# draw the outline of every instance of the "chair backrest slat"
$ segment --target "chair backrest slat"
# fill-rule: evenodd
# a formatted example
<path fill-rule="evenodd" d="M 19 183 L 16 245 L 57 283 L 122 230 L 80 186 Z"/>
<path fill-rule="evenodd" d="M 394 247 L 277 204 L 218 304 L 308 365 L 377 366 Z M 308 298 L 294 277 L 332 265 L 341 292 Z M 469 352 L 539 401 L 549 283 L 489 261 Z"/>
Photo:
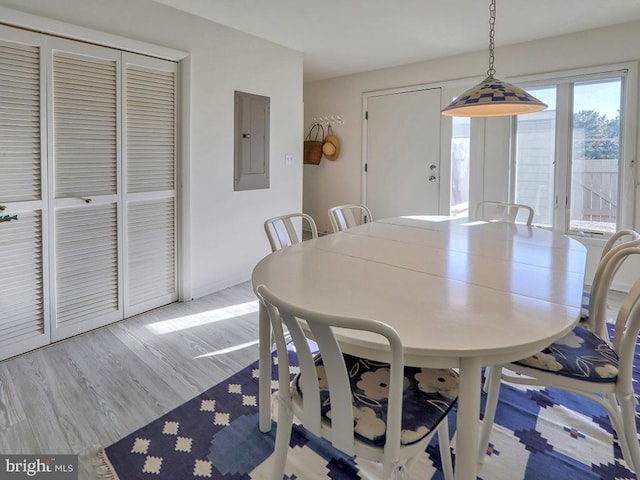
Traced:
<path fill-rule="evenodd" d="M 355 437 L 351 387 L 342 352 L 334 336 L 330 326 L 313 321 L 310 326 L 314 339 L 317 343 L 321 352 L 328 385 L 331 404 L 331 442 L 337 448 L 350 455 L 354 455 L 354 441 Z"/>
<path fill-rule="evenodd" d="M 491 220 L 496 221 L 507 221 L 507 214 L 509 210 L 506 204 L 496 204 L 495 206 L 495 210 L 491 218 Z M 517 214 L 517 209 L 513 211 Z"/>
<path fill-rule="evenodd" d="M 273 223 L 273 227 L 275 232 L 277 236 L 280 241 L 281 247 L 288 246 L 299 242 L 298 237 L 292 222 L 289 218 L 285 220 L 279 219 Z"/>
<path fill-rule="evenodd" d="M 342 229 L 351 228 L 357 225 L 357 222 L 353 213 L 352 209 L 346 209 L 342 210 L 338 210 L 336 213 L 336 216 Z"/>
<path fill-rule="evenodd" d="M 320 386 L 317 375 L 305 374 L 301 376 L 301 387 L 303 394 L 303 402 L 304 406 L 301 420 L 306 429 L 318 436 L 321 436 L 321 419 Z M 281 317 L 288 329 L 296 349 L 299 364 L 301 372 L 315 372 L 315 362 L 306 337 L 299 323 L 296 318 L 286 312 L 281 312 Z M 287 388 L 288 376 L 280 387 L 283 390 Z"/>

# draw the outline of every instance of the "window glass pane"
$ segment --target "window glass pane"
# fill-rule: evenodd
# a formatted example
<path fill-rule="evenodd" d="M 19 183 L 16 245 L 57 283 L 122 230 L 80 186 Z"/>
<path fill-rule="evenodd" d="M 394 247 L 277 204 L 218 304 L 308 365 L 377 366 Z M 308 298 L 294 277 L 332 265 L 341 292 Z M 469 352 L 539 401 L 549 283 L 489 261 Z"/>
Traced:
<path fill-rule="evenodd" d="M 468 216 L 469 187 L 469 170 L 470 148 L 470 118 L 466 117 L 452 117 L 451 171 L 450 215 L 457 216 Z"/>
<path fill-rule="evenodd" d="M 549 106 L 543 111 L 517 116 L 516 154 L 515 177 L 515 202 L 531 206 L 535 212 L 534 221 L 536 225 L 549 226 L 553 225 L 554 191 L 554 169 L 556 125 L 556 91 L 555 87 L 530 88 L 526 90 Z"/>
<path fill-rule="evenodd" d="M 616 232 L 618 195 L 618 174 L 620 134 L 621 78 L 575 83 L 574 88 L 573 129 L 571 180 L 571 202 L 569 228 L 572 231 L 611 233 Z"/>

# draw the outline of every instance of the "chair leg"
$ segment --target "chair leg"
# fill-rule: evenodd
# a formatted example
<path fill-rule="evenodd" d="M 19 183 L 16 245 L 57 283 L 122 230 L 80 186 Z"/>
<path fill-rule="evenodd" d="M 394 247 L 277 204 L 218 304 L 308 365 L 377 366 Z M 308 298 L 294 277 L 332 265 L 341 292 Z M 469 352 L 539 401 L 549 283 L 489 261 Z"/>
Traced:
<path fill-rule="evenodd" d="M 278 414 L 276 435 L 275 448 L 273 456 L 272 475 L 270 480 L 282 480 L 284 474 L 292 429 L 293 415 L 289 400 L 280 396 L 278 392 Z"/>
<path fill-rule="evenodd" d="M 630 449 L 630 445 L 627 439 L 627 431 L 623 417 L 622 405 L 618 403 L 618 397 L 614 394 L 605 394 L 599 403 L 607 410 L 613 429 L 617 435 L 619 444 L 622 451 L 623 457 L 629 466 L 633 469 L 634 460 Z"/>
<path fill-rule="evenodd" d="M 617 399 L 625 397 L 622 395 L 610 394 L 606 394 L 601 397 L 588 395 L 588 397 L 600 404 L 608 413 L 613 429 L 616 433 L 618 438 L 618 442 L 622 451 L 623 457 L 629 467 L 635 471 L 634 465 L 639 464 L 636 458 L 640 458 L 640 447 L 637 441 L 637 432 L 635 428 L 635 404 L 632 396 L 630 413 L 625 411 L 628 407 Z M 630 418 L 633 423 L 628 423 Z M 625 428 L 625 424 L 630 426 Z M 632 429 L 634 433 L 630 433 Z M 630 441 L 633 437 L 634 441 Z"/>
<path fill-rule="evenodd" d="M 489 375 L 489 383 L 483 421 L 479 440 L 478 463 L 483 463 L 486 457 L 486 451 L 495 417 L 499 395 L 502 373 L 502 367 L 498 366 L 493 366 Z"/>
<path fill-rule="evenodd" d="M 622 395 L 618 397 L 622 419 L 623 428 L 617 432 L 620 441 L 626 443 L 626 449 L 623 448 L 623 452 L 628 452 L 630 456 L 624 458 L 637 475 L 640 471 L 640 445 L 637 438 L 636 419 L 636 406 L 633 394 L 627 395 Z"/>
<path fill-rule="evenodd" d="M 448 419 L 445 417 L 438 426 L 437 429 L 440 453 L 442 467 L 445 480 L 454 480 L 452 461 L 451 457 L 450 442 Z"/>
<path fill-rule="evenodd" d="M 482 391 L 487 394 L 491 378 L 491 376 L 493 371 L 492 367 L 488 366 L 486 367 L 485 368 L 485 379 L 483 383 Z"/>

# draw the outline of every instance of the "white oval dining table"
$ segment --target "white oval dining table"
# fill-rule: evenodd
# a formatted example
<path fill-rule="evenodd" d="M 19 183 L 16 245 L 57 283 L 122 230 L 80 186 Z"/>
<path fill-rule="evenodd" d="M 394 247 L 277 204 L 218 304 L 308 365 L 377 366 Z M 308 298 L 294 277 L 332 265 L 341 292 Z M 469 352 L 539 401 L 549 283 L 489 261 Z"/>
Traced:
<path fill-rule="evenodd" d="M 536 353 L 571 330 L 579 319 L 587 253 L 582 243 L 564 235 L 540 228 L 511 223 L 477 222 L 438 216 L 408 216 L 385 219 L 290 246 L 270 254 L 257 264 L 252 275 L 253 288 L 263 283 L 277 295 L 291 303 L 327 313 L 379 320 L 393 326 L 399 333 L 405 348 L 405 364 L 415 366 L 459 369 L 460 385 L 457 418 L 455 480 L 476 480 L 482 367 L 514 361 Z M 384 362 L 387 352 L 374 336 L 343 330 L 336 335 L 346 352 Z M 271 377 L 260 374 L 260 431 L 268 431 L 271 425 L 270 408 Z M 265 309 L 260 309 L 260 369 L 270 369 L 270 325 Z"/>

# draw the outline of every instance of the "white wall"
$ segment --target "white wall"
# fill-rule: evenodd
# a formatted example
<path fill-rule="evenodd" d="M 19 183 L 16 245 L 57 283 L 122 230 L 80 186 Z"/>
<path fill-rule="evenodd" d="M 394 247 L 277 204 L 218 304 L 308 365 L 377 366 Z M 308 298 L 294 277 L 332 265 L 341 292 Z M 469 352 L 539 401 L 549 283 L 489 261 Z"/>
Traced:
<path fill-rule="evenodd" d="M 314 117 L 340 115 L 345 124 L 334 129 L 341 141 L 342 149 L 341 157 L 333 162 L 322 161 L 319 166 L 304 165 L 304 211 L 314 217 L 321 231 L 331 231 L 326 209 L 334 205 L 361 201 L 362 139 L 362 95 L 366 92 L 416 85 L 444 85 L 452 96 L 462 92 L 464 87 L 452 88 L 450 81 L 461 79 L 472 79 L 468 87 L 481 80 L 486 72 L 488 59 L 486 48 L 474 53 L 304 84 L 305 128 L 309 129 Z M 496 77 L 505 80 L 514 77 L 632 61 L 637 62 L 640 57 L 640 23 L 636 22 L 617 26 L 594 30 L 496 49 Z M 483 192 L 491 192 L 491 199 L 497 199 L 502 189 L 505 200 L 508 181 L 508 147 L 503 136 L 496 133 L 504 129 L 504 119 L 486 119 L 479 132 L 484 139 L 484 148 L 479 157 L 471 158 L 476 165 L 484 165 L 484 175 L 482 179 L 473 178 L 475 199 L 481 199 Z M 640 263 L 628 265 L 618 278 L 620 288 L 625 288 L 637 277 Z M 597 242 L 589 242 L 589 267 L 586 278 L 591 278 L 601 245 Z M 636 207 L 634 228 L 640 228 L 640 208 Z M 636 185 L 640 177 L 636 168 Z M 640 197 L 636 192 L 636 205 Z"/>
<path fill-rule="evenodd" d="M 0 0 L 2 6 L 59 21 L 183 51 L 189 53 L 191 88 L 189 123 L 191 127 L 188 166 L 190 174 L 185 183 L 190 193 L 186 200 L 190 207 L 190 229 L 186 233 L 191 264 L 185 266 L 188 297 L 197 297 L 248 279 L 255 263 L 270 251 L 262 226 L 264 219 L 278 214 L 302 210 L 302 54 L 226 27 L 186 14 L 148 0 Z M 234 89 L 270 97 L 271 115 L 270 137 L 271 189 L 241 192 L 233 192 Z M 293 153 L 296 161 L 291 167 L 284 164 L 285 153 Z"/>

